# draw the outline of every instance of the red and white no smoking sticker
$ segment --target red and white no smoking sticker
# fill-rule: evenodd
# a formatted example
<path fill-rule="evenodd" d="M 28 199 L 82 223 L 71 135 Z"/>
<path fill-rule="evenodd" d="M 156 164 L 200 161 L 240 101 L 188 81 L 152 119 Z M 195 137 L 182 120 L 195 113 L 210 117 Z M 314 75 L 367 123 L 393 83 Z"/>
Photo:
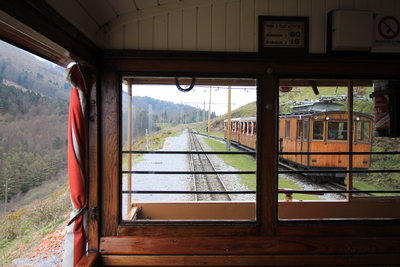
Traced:
<path fill-rule="evenodd" d="M 379 37 L 389 40 L 398 37 L 400 32 L 400 23 L 398 19 L 396 17 L 392 16 L 385 16 L 380 19 L 378 23 L 378 29 Z"/>

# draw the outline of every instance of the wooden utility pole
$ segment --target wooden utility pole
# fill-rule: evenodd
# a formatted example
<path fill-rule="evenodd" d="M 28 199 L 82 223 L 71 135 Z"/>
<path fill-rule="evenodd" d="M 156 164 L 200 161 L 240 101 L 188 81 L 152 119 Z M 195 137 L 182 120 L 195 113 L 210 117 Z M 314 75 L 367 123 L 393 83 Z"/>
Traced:
<path fill-rule="evenodd" d="M 211 116 L 211 97 L 212 87 L 210 86 L 209 99 L 209 103 L 208 116 L 208 120 L 207 135 L 209 138 L 210 134 L 210 130 L 211 122 L 210 124 Z"/>
<path fill-rule="evenodd" d="M 226 147 L 226 151 L 230 152 L 231 138 L 231 87 L 229 84 L 228 89 L 228 109 L 227 120 L 227 124 Z"/>
<path fill-rule="evenodd" d="M 353 168 L 353 138 L 354 134 L 353 133 L 354 129 L 353 116 L 353 94 L 354 90 L 353 85 L 353 81 L 349 81 L 348 85 L 347 96 L 347 102 L 348 118 L 347 129 L 348 147 L 348 151 L 349 153 L 347 170 L 352 170 Z M 353 174 L 351 173 L 347 173 L 346 190 L 350 190 L 349 191 L 353 189 Z M 350 201 L 352 197 L 352 194 L 347 194 L 347 200 Z"/>
<path fill-rule="evenodd" d="M 128 109 L 127 130 L 127 147 L 128 151 L 132 151 L 132 141 L 131 139 L 132 135 L 131 131 L 132 125 L 132 82 L 129 78 L 128 83 Z M 127 191 L 131 191 L 132 190 L 132 186 L 131 175 L 129 172 L 127 175 Z M 132 154 L 128 152 L 127 156 L 128 160 L 127 165 L 128 171 L 131 171 L 132 165 Z M 131 208 L 131 195 L 129 192 L 127 195 L 127 214 L 130 212 Z"/>

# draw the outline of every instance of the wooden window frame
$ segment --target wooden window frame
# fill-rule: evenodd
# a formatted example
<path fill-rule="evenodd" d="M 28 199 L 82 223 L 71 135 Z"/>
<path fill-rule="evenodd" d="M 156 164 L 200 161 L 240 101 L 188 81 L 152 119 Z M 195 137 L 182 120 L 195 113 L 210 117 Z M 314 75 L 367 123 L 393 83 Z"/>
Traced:
<path fill-rule="evenodd" d="M 103 58 L 101 66 L 101 87 L 98 94 L 101 101 L 99 113 L 100 127 L 99 153 L 101 182 L 99 184 L 100 200 L 99 240 L 99 252 L 103 263 L 115 265 L 136 261 L 138 265 L 145 265 L 146 258 L 150 257 L 153 263 L 161 263 L 173 259 L 183 260 L 187 263 L 195 259 L 204 261 L 211 265 L 231 265 L 232 262 L 220 262 L 215 256 L 223 254 L 229 254 L 244 266 L 270 262 L 273 266 L 279 256 L 279 264 L 292 264 L 305 259 L 310 263 L 317 264 L 327 259 L 322 256 L 334 253 L 335 264 L 348 264 L 350 259 L 357 254 L 359 264 L 366 263 L 397 262 L 400 244 L 400 221 L 340 221 L 294 222 L 278 221 L 277 206 L 285 205 L 288 212 L 298 209 L 299 203 L 277 203 L 277 142 L 278 87 L 280 78 L 305 77 L 346 77 L 363 78 L 384 77 L 391 78 L 400 76 L 400 61 L 345 58 L 334 59 L 314 57 L 297 59 L 295 65 L 292 58 L 260 58 L 249 55 L 241 57 L 237 55 L 228 56 L 224 55 L 169 54 L 160 58 L 160 54 L 154 53 L 145 54 L 132 52 L 107 52 Z M 120 118 L 119 109 L 119 83 L 123 74 L 129 73 L 142 74 L 152 74 L 165 73 L 166 69 L 172 74 L 215 76 L 226 74 L 238 77 L 245 75 L 258 78 L 259 85 L 262 90 L 258 90 L 258 136 L 269 136 L 258 143 L 258 168 L 257 223 L 222 224 L 170 224 L 122 225 L 119 213 L 119 167 L 120 158 L 118 154 L 120 135 L 118 128 Z M 386 254 L 372 257 L 372 247 L 377 248 Z M 382 204 L 398 207 L 399 202 L 393 201 Z M 351 247 L 351 254 L 342 244 Z M 276 127 L 263 127 L 272 123 Z M 260 255 L 248 257 L 250 247 L 252 255 Z M 281 257 L 282 253 L 288 254 Z"/>

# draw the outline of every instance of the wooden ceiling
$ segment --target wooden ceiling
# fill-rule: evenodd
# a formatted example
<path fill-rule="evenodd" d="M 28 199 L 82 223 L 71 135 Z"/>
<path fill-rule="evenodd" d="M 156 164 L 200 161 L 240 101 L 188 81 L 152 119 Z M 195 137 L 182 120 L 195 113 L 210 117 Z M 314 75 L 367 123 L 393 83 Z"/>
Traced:
<path fill-rule="evenodd" d="M 71 23 L 95 43 L 99 43 L 99 39 L 101 39 L 101 33 L 107 31 L 108 27 L 116 21 L 124 17 L 134 17 L 141 13 L 146 12 L 152 13 L 156 11 L 153 9 L 161 9 L 166 8 L 170 5 L 181 5 L 184 0 L 71 0 L 67 1 L 63 0 L 45 0 L 45 2 L 53 8 L 67 20 Z"/>

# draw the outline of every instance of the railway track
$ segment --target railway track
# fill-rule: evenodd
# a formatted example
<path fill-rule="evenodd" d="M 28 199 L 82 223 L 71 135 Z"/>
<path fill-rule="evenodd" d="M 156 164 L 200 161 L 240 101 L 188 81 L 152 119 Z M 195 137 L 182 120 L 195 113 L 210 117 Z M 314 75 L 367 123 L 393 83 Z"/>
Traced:
<path fill-rule="evenodd" d="M 214 192 L 219 191 L 227 191 L 222 179 L 219 174 L 193 174 L 193 187 L 195 191 L 210 191 Z M 207 154 L 190 154 L 192 170 L 193 171 L 212 172 L 216 170 L 213 164 L 209 158 Z M 227 194 L 200 194 L 194 194 L 195 201 L 231 201 L 231 197 Z M 202 152 L 204 151 L 198 138 L 196 134 L 190 131 L 190 149 L 193 151 L 197 151 Z"/>

